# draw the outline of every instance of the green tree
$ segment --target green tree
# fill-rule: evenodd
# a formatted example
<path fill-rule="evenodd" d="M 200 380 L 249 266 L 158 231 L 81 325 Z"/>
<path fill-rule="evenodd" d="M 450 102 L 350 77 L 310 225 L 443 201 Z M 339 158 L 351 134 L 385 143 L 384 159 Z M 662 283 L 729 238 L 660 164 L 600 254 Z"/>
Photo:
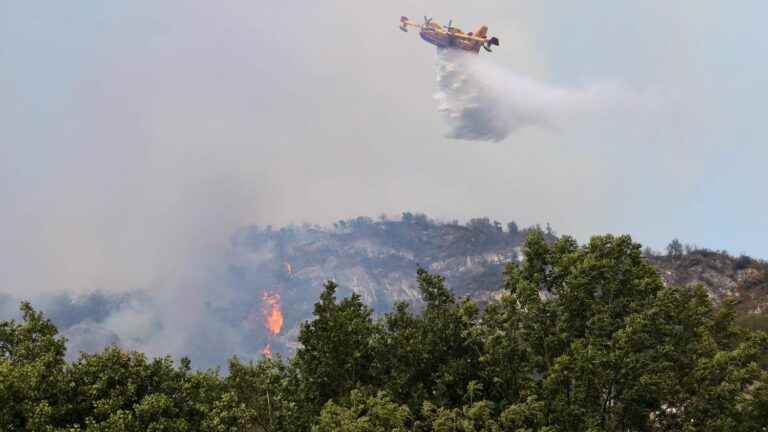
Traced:
<path fill-rule="evenodd" d="M 221 398 L 214 402 L 212 409 L 209 411 L 203 423 L 204 430 L 208 430 L 214 432 L 223 432 L 258 431 L 263 430 L 258 428 L 257 414 L 253 408 L 248 407 L 245 403 L 240 400 L 234 392 L 227 392 L 222 395 Z"/>
<path fill-rule="evenodd" d="M 417 269 L 417 279 L 425 305 L 422 315 L 414 315 L 409 312 L 407 304 L 403 303 L 396 305 L 395 311 L 385 317 L 383 334 L 376 340 L 377 353 L 376 357 L 377 377 L 387 391 L 399 401 L 406 401 L 413 412 L 418 412 L 423 401 L 432 400 L 442 405 L 455 406 L 462 404 L 465 390 L 470 381 L 479 379 L 481 344 L 478 333 L 474 331 L 479 315 L 477 306 L 469 300 L 457 302 L 450 290 L 446 288 L 442 277 L 431 274 L 423 269 Z"/>
<path fill-rule="evenodd" d="M 316 319 L 302 324 L 298 339 L 302 346 L 297 352 L 293 363 L 300 377 L 300 396 L 305 399 L 300 402 L 305 412 L 313 416 L 318 414 L 323 405 L 328 401 L 345 395 L 354 388 L 372 384 L 373 380 L 371 367 L 373 363 L 373 350 L 370 342 L 377 331 L 377 327 L 373 321 L 371 309 L 364 305 L 356 294 L 337 303 L 335 295 L 337 286 L 334 282 L 328 281 L 313 312 Z"/>
<path fill-rule="evenodd" d="M 25 301 L 20 307 L 23 319 L 19 324 L 12 320 L 0 322 L 0 429 L 9 431 L 22 430 L 42 430 L 61 415 L 62 407 L 66 405 L 66 401 L 62 399 L 63 384 L 61 378 L 66 364 L 64 358 L 66 347 L 66 340 L 58 335 L 58 331 L 54 325 Z"/>
<path fill-rule="evenodd" d="M 180 416 L 181 411 L 171 396 L 160 393 L 154 393 L 144 397 L 133 409 L 137 420 L 138 430 L 150 432 L 184 432 L 189 430 L 189 425 L 188 420 Z"/>
<path fill-rule="evenodd" d="M 527 311 L 523 311 L 512 296 L 506 295 L 501 298 L 500 302 L 489 305 L 486 309 L 481 323 L 476 329 L 482 342 L 482 353 L 479 370 L 486 396 L 502 405 L 513 404 L 520 400 L 530 389 L 534 382 L 534 357 L 533 346 L 529 339 L 530 324 L 524 321 L 528 315 Z"/>
<path fill-rule="evenodd" d="M 681 257 L 684 253 L 684 248 L 681 242 L 675 237 L 667 246 L 667 255 L 671 257 Z"/>
<path fill-rule="evenodd" d="M 358 390 L 352 390 L 348 398 L 341 404 L 330 401 L 324 406 L 315 427 L 311 428 L 313 432 L 406 432 L 410 412 L 407 407 L 393 402 L 386 393 L 380 392 L 374 396 L 366 397 Z"/>
<path fill-rule="evenodd" d="M 79 359 L 69 367 L 65 376 L 66 385 L 69 390 L 67 396 L 69 403 L 64 423 L 108 427 L 115 422 L 125 425 L 135 424 L 135 430 L 159 430 L 168 431 L 185 430 L 198 424 L 203 414 L 189 404 L 185 388 L 189 372 L 188 365 L 185 361 L 180 368 L 175 368 L 171 357 L 156 358 L 150 362 L 143 353 L 124 351 L 118 347 L 112 346 L 99 353 L 92 354 L 82 353 Z"/>
<path fill-rule="evenodd" d="M 457 408 L 452 408 L 438 407 L 429 402 L 425 403 L 422 410 L 424 420 L 421 425 L 417 426 L 418 430 L 438 432 L 501 432 L 502 430 L 498 420 L 494 414 L 494 404 L 489 401 L 479 401 Z"/>
<path fill-rule="evenodd" d="M 521 343 L 510 337 L 506 344 L 519 347 L 516 351 L 506 347 L 504 353 L 519 364 L 530 364 L 534 381 L 518 386 L 519 401 L 506 406 L 502 414 L 503 424 L 532 429 L 551 427 L 572 431 L 615 430 L 735 430 L 745 412 L 759 412 L 758 397 L 750 397 L 751 388 L 759 388 L 760 372 L 757 361 L 766 348 L 764 335 L 750 334 L 736 327 L 732 305 L 727 302 L 719 309 L 715 308 L 703 289 L 666 288 L 652 267 L 643 258 L 639 247 L 628 236 L 598 236 L 582 247 L 566 236 L 550 247 L 539 233 L 533 232 L 527 242 L 522 267 L 510 266 L 507 271 L 510 300 L 504 301 L 506 317 L 519 313 L 518 324 L 500 333 L 507 337 L 523 334 Z M 492 367 L 506 357 L 497 355 L 490 358 Z M 490 317 L 505 316 L 495 308 Z"/>
<path fill-rule="evenodd" d="M 283 362 L 281 358 L 261 360 L 257 363 L 244 364 L 235 357 L 229 361 L 229 374 L 225 380 L 225 386 L 231 392 L 226 396 L 240 402 L 238 408 L 248 415 L 243 417 L 243 422 L 249 422 L 260 431 L 286 431 L 293 430 L 295 426 L 291 421 L 295 414 L 296 407 L 291 386 L 296 382 L 291 371 Z M 226 405 L 233 405 L 229 401 Z"/>

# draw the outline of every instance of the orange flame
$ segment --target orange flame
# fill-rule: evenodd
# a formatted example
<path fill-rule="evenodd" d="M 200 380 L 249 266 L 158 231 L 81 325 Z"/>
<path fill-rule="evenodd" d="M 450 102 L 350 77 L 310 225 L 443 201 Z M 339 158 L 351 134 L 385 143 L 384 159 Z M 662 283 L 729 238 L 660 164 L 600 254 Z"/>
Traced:
<path fill-rule="evenodd" d="M 262 350 L 261 352 L 264 357 L 269 358 L 271 359 L 273 354 L 272 352 L 271 345 L 269 344 L 267 344 Z"/>
<path fill-rule="evenodd" d="M 264 302 L 263 309 L 265 317 L 265 325 L 272 336 L 276 335 L 281 331 L 284 320 L 283 314 L 280 305 L 280 299 L 279 294 L 275 293 L 271 295 L 265 291 L 262 297 Z"/>

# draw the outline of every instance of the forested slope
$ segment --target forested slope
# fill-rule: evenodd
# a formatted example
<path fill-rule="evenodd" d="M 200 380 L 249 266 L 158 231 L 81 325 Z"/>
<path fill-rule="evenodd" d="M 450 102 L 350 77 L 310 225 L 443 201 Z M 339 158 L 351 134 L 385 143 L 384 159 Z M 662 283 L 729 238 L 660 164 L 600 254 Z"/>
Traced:
<path fill-rule="evenodd" d="M 582 246 L 567 236 L 550 243 L 542 232 L 532 231 L 523 250 L 523 262 L 507 264 L 501 299 L 481 309 L 472 299 L 458 299 L 445 285 L 442 277 L 419 268 L 415 279 L 424 306 L 416 313 L 403 301 L 378 318 L 357 294 L 339 300 L 336 283 L 327 282 L 313 309 L 313 320 L 301 323 L 297 353 L 290 361 L 278 357 L 247 364 L 233 357 L 227 373 L 195 371 L 187 359 L 148 359 L 142 354 L 113 347 L 94 354 L 81 354 L 75 362 L 65 361 L 66 341 L 58 336 L 54 325 L 28 304 L 22 304 L 23 320 L 0 322 L 0 426 L 3 430 L 182 431 L 442 431 L 765 431 L 768 414 L 768 335 L 737 326 L 734 301 L 724 300 L 717 306 L 703 287 L 667 286 L 630 237 L 601 236 Z"/>
<path fill-rule="evenodd" d="M 236 354 L 245 359 L 258 359 L 267 344 L 273 352 L 291 356 L 295 351 L 301 322 L 312 317 L 313 306 L 327 280 L 337 283 L 340 297 L 355 293 L 379 316 L 387 312 L 399 301 L 408 301 L 416 311 L 424 306 L 419 288 L 413 276 L 418 266 L 445 277 L 445 285 L 457 298 L 470 297 L 483 307 L 498 300 L 504 288 L 504 269 L 508 263 L 520 261 L 522 244 L 532 231 L 540 232 L 548 244 L 557 241 L 557 235 L 549 228 L 519 227 L 513 222 L 502 223 L 486 218 L 473 219 L 466 223 L 434 221 L 425 215 L 406 213 L 397 219 L 360 217 L 338 222 L 332 227 L 305 225 L 279 228 L 250 226 L 241 229 L 232 236 L 231 247 L 212 281 L 189 294 L 182 287 L 180 294 L 200 304 L 195 311 L 178 305 L 180 300 L 148 290 L 112 293 L 109 287 L 84 294 L 63 293 L 35 300 L 35 305 L 47 314 L 70 341 L 70 360 L 81 350 L 94 352 L 113 343 L 125 348 L 163 352 L 164 347 L 173 346 L 177 355 L 189 355 L 198 366 L 224 365 L 228 354 Z M 717 305 L 729 297 L 737 300 L 736 310 L 742 322 L 754 327 L 768 328 L 768 264 L 752 258 L 687 246 L 674 241 L 663 254 L 645 250 L 643 255 L 669 285 L 702 285 Z M 0 319 L 11 317 L 20 299 L 0 296 Z M 281 327 L 274 333 L 264 323 L 273 306 L 265 298 L 280 308 Z M 176 323 L 181 319 L 195 323 L 196 328 L 179 328 Z M 144 333 L 133 330 L 137 321 Z"/>

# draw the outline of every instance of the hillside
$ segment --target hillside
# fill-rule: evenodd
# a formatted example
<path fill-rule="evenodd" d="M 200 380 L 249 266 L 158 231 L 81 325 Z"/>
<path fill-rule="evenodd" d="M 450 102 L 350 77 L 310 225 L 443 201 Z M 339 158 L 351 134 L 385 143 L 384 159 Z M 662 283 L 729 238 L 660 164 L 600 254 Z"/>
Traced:
<path fill-rule="evenodd" d="M 658 271 L 667 285 L 692 285 L 701 284 L 706 288 L 712 298 L 718 302 L 727 297 L 738 299 L 738 310 L 744 313 L 768 313 L 768 263 L 745 256 L 734 257 L 723 251 L 713 251 L 705 249 L 695 249 L 681 254 L 660 256 L 654 255 L 648 257 L 650 262 Z"/>
<path fill-rule="evenodd" d="M 290 227 L 275 231 L 270 228 L 248 227 L 237 234 L 232 243 L 241 256 L 270 256 L 267 260 L 246 261 L 241 265 L 232 266 L 235 272 L 244 275 L 254 271 L 260 274 L 269 269 L 285 277 L 276 277 L 282 283 L 279 289 L 287 294 L 302 287 L 319 291 L 323 282 L 330 279 L 339 283 L 342 288 L 359 294 L 367 304 L 387 309 L 396 301 L 418 301 L 419 295 L 412 277 L 419 266 L 445 276 L 456 294 L 481 297 L 498 288 L 505 263 L 517 259 L 529 229 L 520 230 L 513 222 L 505 227 L 486 218 L 472 220 L 466 224 L 434 222 L 422 215 L 413 215 L 406 213 L 401 220 L 385 220 L 375 221 L 365 218 L 337 222 L 332 230 L 318 227 Z"/>
<path fill-rule="evenodd" d="M 195 362 L 206 366 L 221 364 L 233 353 L 245 358 L 258 358 L 263 349 L 290 354 L 295 351 L 301 322 L 311 318 L 313 307 L 327 280 L 335 280 L 341 297 L 355 293 L 379 315 L 389 311 L 397 301 L 406 301 L 421 308 L 420 294 L 414 277 L 419 266 L 445 277 L 447 287 L 460 297 L 468 296 L 485 305 L 500 294 L 505 264 L 520 258 L 522 245 L 532 228 L 520 228 L 514 223 L 503 224 L 486 218 L 474 219 L 465 224 L 434 221 L 423 215 L 405 213 L 401 218 L 372 220 L 364 217 L 338 222 L 332 227 L 291 226 L 278 229 L 254 226 L 244 227 L 232 236 L 231 249 L 217 278 L 207 287 L 195 294 L 202 296 L 198 310 L 191 310 L 173 298 L 160 302 L 149 291 L 132 292 L 115 295 L 103 290 L 77 296 L 63 294 L 36 302 L 70 340 L 70 358 L 82 350 L 91 352 L 109 344 L 162 352 L 169 338 L 176 341 L 176 352 L 191 356 Z M 669 285 L 703 284 L 716 304 L 728 295 L 740 299 L 738 311 L 744 315 L 764 314 L 768 308 L 768 263 L 745 257 L 733 257 L 724 252 L 688 248 L 666 255 L 647 253 L 646 257 Z M 0 298 L 0 311 L 14 310 L 18 299 Z M 547 241 L 554 241 L 557 236 L 548 228 L 543 230 Z M 194 327 L 177 327 L 176 322 L 187 319 Z M 131 330 L 138 324 L 144 334 Z"/>
<path fill-rule="evenodd" d="M 271 258 L 257 266 L 234 266 L 241 274 L 270 267 L 276 273 L 285 272 L 284 285 L 279 288 L 289 294 L 299 286 L 319 288 L 325 280 L 334 280 L 344 289 L 358 293 L 367 304 L 386 310 L 395 301 L 419 302 L 419 296 L 411 277 L 418 266 L 445 276 L 447 285 L 459 296 L 469 296 L 482 302 L 493 298 L 502 285 L 504 264 L 520 257 L 520 249 L 529 231 L 538 227 L 520 229 L 513 223 L 505 225 L 487 218 L 474 219 L 466 224 L 436 222 L 422 215 L 407 214 L 400 220 L 374 220 L 363 218 L 337 222 L 331 231 L 316 227 L 293 227 L 274 231 L 269 228 L 249 227 L 239 232 L 234 241 L 236 248 L 247 254 L 259 252 L 266 247 L 272 250 Z M 763 313 L 768 306 L 768 263 L 745 256 L 733 257 L 726 252 L 687 247 L 678 254 L 659 254 L 646 252 L 646 257 L 668 285 L 689 285 L 702 284 L 717 303 L 730 296 L 739 299 L 739 310 L 749 313 Z M 553 242 L 557 237 L 548 229 L 547 238 Z"/>
<path fill-rule="evenodd" d="M 407 213 L 399 220 L 359 218 L 336 223 L 333 229 L 314 227 L 292 227 L 276 230 L 269 228 L 247 227 L 235 236 L 234 245 L 242 256 L 268 256 L 268 259 L 246 261 L 232 268 L 242 284 L 268 273 L 273 274 L 274 282 L 270 289 L 282 297 L 286 318 L 285 343 L 290 344 L 298 331 L 298 322 L 309 317 L 314 298 L 318 295 L 325 280 L 333 280 L 339 284 L 343 295 L 355 292 L 378 313 L 387 312 L 395 301 L 407 301 L 418 306 L 420 298 L 413 276 L 418 266 L 445 276 L 447 285 L 457 296 L 468 296 L 482 303 L 490 301 L 500 293 L 505 264 L 521 257 L 521 247 L 529 231 L 539 227 L 519 229 L 515 223 L 504 224 L 484 218 L 474 219 L 466 224 L 437 222 L 424 216 Z M 668 285 L 688 285 L 703 284 L 716 304 L 728 296 L 740 299 L 739 310 L 743 313 L 762 313 L 768 304 L 768 264 L 748 257 L 733 257 L 726 253 L 688 247 L 678 254 L 660 255 L 651 253 L 646 256 Z M 547 240 L 554 241 L 557 237 L 547 228 Z"/>
<path fill-rule="evenodd" d="M 115 346 L 66 361 L 67 340 L 58 336 L 56 327 L 28 303 L 21 303 L 21 321 L 0 321 L 0 384 L 0 430 L 189 431 L 379 432 L 622 431 L 764 431 L 768 412 L 768 334 L 741 328 L 728 308 L 718 309 L 705 289 L 666 286 L 629 236 L 595 236 L 584 246 L 564 237 L 553 244 L 538 230 L 527 238 L 520 265 L 506 272 L 509 295 L 481 309 L 474 301 L 458 299 L 445 285 L 443 277 L 420 268 L 414 278 L 424 302 L 417 313 L 402 304 L 379 316 L 357 296 L 339 298 L 336 284 L 328 281 L 316 301 L 311 320 L 302 323 L 297 339 L 302 343 L 290 360 L 265 354 L 253 362 L 230 357 L 227 371 L 193 369 L 189 358 L 149 358 L 142 352 Z M 268 328 L 281 328 L 277 292 L 264 295 Z M 469 232 L 457 229 L 454 234 L 469 241 Z M 287 273 L 298 281 L 291 264 L 285 263 Z"/>

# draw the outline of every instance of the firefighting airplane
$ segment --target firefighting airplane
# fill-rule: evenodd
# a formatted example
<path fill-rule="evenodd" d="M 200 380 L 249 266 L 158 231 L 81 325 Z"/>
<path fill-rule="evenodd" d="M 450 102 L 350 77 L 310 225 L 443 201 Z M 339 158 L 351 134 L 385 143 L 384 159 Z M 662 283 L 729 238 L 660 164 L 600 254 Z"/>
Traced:
<path fill-rule="evenodd" d="M 492 44 L 498 46 L 499 42 L 498 38 L 487 36 L 488 26 L 482 26 L 474 32 L 465 33 L 456 27 L 452 27 L 452 21 L 449 21 L 447 28 L 425 16 L 423 24 L 416 23 L 403 16 L 400 20 L 401 24 L 399 28 L 406 33 L 409 27 L 418 28 L 422 39 L 440 48 L 453 48 L 478 53 L 481 47 L 490 53 Z"/>

